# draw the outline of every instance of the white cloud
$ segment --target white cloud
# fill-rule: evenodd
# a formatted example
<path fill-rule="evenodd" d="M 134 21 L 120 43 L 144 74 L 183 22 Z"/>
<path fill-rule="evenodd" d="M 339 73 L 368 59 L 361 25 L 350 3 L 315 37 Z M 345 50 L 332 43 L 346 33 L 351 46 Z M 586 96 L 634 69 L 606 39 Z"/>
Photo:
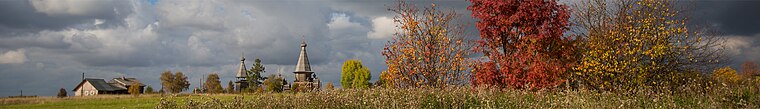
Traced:
<path fill-rule="evenodd" d="M 50 15 L 69 15 L 86 16 L 96 14 L 104 14 L 118 12 L 118 10 L 114 8 L 117 1 L 111 0 L 30 0 L 30 2 L 34 8 L 39 12 L 44 13 Z"/>
<path fill-rule="evenodd" d="M 383 39 L 391 37 L 396 31 L 396 24 L 393 20 L 393 19 L 386 17 L 377 17 L 372 20 L 372 26 L 373 30 L 367 33 L 367 37 L 373 39 Z"/>
<path fill-rule="evenodd" d="M 27 58 L 25 54 L 25 50 L 23 49 L 19 49 L 15 51 L 9 51 L 2 54 L 0 54 L 0 64 L 19 64 L 23 63 L 27 61 Z"/>
<path fill-rule="evenodd" d="M 743 50 L 751 46 L 752 42 L 749 42 L 753 39 L 747 37 L 735 36 L 723 36 L 726 37 L 726 42 L 725 40 L 724 47 L 725 47 L 727 52 L 732 55 L 737 55 L 742 53 L 742 49 Z"/>
<path fill-rule="evenodd" d="M 352 18 L 343 13 L 333 13 L 332 16 L 331 20 L 327 25 L 330 31 L 345 30 L 345 29 L 360 28 L 365 28 L 358 23 L 349 21 Z"/>
<path fill-rule="evenodd" d="M 329 33 L 327 37 L 328 38 L 334 41 L 340 40 L 341 41 L 347 41 L 352 39 L 356 39 L 363 40 L 366 38 L 363 37 L 365 33 L 369 31 L 370 30 L 366 27 L 357 22 L 352 22 L 352 17 L 347 15 L 343 13 L 332 13 L 330 22 L 327 23 L 327 28 L 328 26 Z M 348 43 L 346 42 L 339 42 L 342 43 Z"/>
<path fill-rule="evenodd" d="M 95 26 L 100 25 L 104 23 L 105 23 L 105 21 L 101 19 L 95 19 L 93 23 L 93 25 L 97 25 Z"/>

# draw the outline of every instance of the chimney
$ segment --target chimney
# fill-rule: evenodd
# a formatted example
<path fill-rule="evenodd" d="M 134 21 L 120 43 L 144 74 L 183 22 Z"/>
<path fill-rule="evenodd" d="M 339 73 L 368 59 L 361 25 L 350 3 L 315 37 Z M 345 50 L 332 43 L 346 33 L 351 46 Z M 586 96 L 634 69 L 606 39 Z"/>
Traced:
<path fill-rule="evenodd" d="M 85 75 L 83 71 L 82 76 L 82 80 L 86 79 L 85 78 Z"/>

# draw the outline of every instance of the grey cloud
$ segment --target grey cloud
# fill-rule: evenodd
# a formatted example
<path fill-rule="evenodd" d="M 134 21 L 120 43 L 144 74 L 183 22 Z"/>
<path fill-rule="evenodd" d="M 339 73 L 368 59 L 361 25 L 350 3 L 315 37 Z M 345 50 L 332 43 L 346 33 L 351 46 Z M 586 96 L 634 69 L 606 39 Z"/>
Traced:
<path fill-rule="evenodd" d="M 694 7 L 686 11 L 687 13 L 692 15 L 692 21 L 697 24 L 706 24 L 713 28 L 717 29 L 721 36 L 726 39 L 725 45 L 727 46 L 727 51 L 732 62 L 727 63 L 737 69 L 741 62 L 748 61 L 760 62 L 760 44 L 760 20 L 760 15 L 754 14 L 756 10 L 760 10 L 760 1 L 740 1 L 728 0 L 726 1 L 694 1 L 693 3 Z"/>
<path fill-rule="evenodd" d="M 725 44 L 726 51 L 729 57 L 730 61 L 734 61 L 729 63 L 727 64 L 735 67 L 733 68 L 739 68 L 740 64 L 746 61 L 759 62 L 760 62 L 760 49 L 760 35 L 757 35 L 753 36 L 723 36 L 726 40 Z"/>
<path fill-rule="evenodd" d="M 4 32 L 0 38 L 0 51 L 24 49 L 28 60 L 24 64 L 8 65 L 0 65 L 0 74 L 8 75 L 0 77 L 0 83 L 24 83 L 21 87 L 9 84 L 0 84 L 0 96 L 4 96 L 16 94 L 16 89 L 28 90 L 30 94 L 45 95 L 53 95 L 58 88 L 72 88 L 78 81 L 82 72 L 86 72 L 88 77 L 105 79 L 121 76 L 135 77 L 155 88 L 160 87 L 157 75 L 166 70 L 181 71 L 189 76 L 192 87 L 196 87 L 200 78 L 209 73 L 218 72 L 224 82 L 231 80 L 239 62 L 240 53 L 245 53 L 247 66 L 250 67 L 254 58 L 261 58 L 267 68 L 267 74 L 282 74 L 291 80 L 293 68 L 300 51 L 299 46 L 303 36 L 309 45 L 308 52 L 312 66 L 323 81 L 338 84 L 342 62 L 348 59 L 361 59 L 365 65 L 369 67 L 375 80 L 381 71 L 385 70 L 384 58 L 379 54 L 387 40 L 381 39 L 368 39 L 367 33 L 374 28 L 371 20 L 378 17 L 393 17 L 384 4 L 394 4 L 394 0 L 361 2 L 323 1 L 266 1 L 234 0 L 202 1 L 162 0 L 152 6 L 144 1 L 123 1 L 116 6 L 125 6 L 124 12 L 112 13 L 105 11 L 67 15 L 58 15 L 39 12 L 27 1 L 0 1 L 0 14 L 16 16 L 0 18 L 0 31 L 14 31 L 10 33 Z M 465 11 L 466 1 L 445 1 L 439 5 Z M 333 19 L 335 13 L 342 13 L 347 20 L 341 21 L 344 25 L 341 29 Z M 104 24 L 96 25 L 96 19 L 103 19 Z M 429 3 L 420 2 L 419 6 L 429 6 Z M 331 28 L 330 23 L 336 23 L 335 28 Z M 8 3 L 15 3 L 14 8 Z"/>
<path fill-rule="evenodd" d="M 55 49 L 62 49 L 67 48 L 71 45 L 70 44 L 63 41 L 64 36 L 62 35 L 58 35 L 57 33 L 48 31 L 40 31 L 42 32 L 34 33 L 28 33 L 23 35 L 13 36 L 0 36 L 0 48 L 15 49 L 19 48 L 34 47 L 46 48 Z"/>
<path fill-rule="evenodd" d="M 694 15 L 695 21 L 700 22 L 708 22 L 715 25 L 722 32 L 727 35 L 733 35 L 752 36 L 760 33 L 760 14 L 755 14 L 755 11 L 760 10 L 760 1 L 730 0 L 725 1 L 696 1 L 693 13 L 689 13 Z"/>
<path fill-rule="evenodd" d="M 132 13 L 128 7 L 128 3 L 124 1 L 116 1 L 104 3 L 110 5 L 96 9 L 98 10 L 111 10 L 109 11 L 97 11 L 97 13 L 77 14 L 78 15 L 62 14 L 50 15 L 43 13 L 37 11 L 30 1 L 22 0 L 4 0 L 0 2 L 0 15 L 7 15 L 0 18 L 0 33 L 14 35 L 18 34 L 31 33 L 43 30 L 62 30 L 82 23 L 91 22 L 95 19 L 100 19 L 105 20 L 104 26 L 112 26 L 122 24 L 124 16 Z M 49 6 L 54 6 L 57 4 L 49 4 Z M 77 7 L 68 7 L 72 9 Z M 1 36 L 10 36 L 8 35 L 0 35 Z M 103 5 L 101 4 L 93 4 L 96 5 Z"/>

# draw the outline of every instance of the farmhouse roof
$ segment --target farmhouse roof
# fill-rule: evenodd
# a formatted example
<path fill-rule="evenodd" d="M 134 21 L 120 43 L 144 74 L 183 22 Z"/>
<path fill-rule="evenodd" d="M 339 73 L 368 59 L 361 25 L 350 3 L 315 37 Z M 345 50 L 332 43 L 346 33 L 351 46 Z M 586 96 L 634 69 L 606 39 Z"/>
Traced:
<path fill-rule="evenodd" d="M 133 84 L 133 82 L 140 82 L 135 78 L 129 78 L 122 77 L 118 78 L 114 78 L 109 82 L 114 83 L 116 83 L 122 86 L 129 86 Z M 139 83 L 141 87 L 142 86 L 146 86 L 145 84 Z"/>
<path fill-rule="evenodd" d="M 103 91 L 108 91 L 123 90 L 127 90 L 122 88 L 116 87 L 108 83 L 103 79 L 87 78 L 86 78 L 76 86 L 73 90 L 74 91 L 75 91 L 83 85 L 84 83 L 89 82 L 96 90 Z"/>

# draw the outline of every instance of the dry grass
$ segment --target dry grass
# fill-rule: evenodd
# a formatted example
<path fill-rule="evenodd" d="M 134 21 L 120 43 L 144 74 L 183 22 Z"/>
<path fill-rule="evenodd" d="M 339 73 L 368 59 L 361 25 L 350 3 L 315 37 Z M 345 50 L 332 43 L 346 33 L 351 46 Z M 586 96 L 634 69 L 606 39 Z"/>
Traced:
<path fill-rule="evenodd" d="M 198 99 L 185 99 L 163 98 L 156 108 L 246 108 L 250 109 L 265 108 L 725 108 L 729 107 L 736 108 L 759 108 L 760 96 L 756 88 L 749 90 L 751 88 L 724 90 L 718 90 L 707 93 L 692 93 L 670 94 L 647 92 L 646 91 L 624 94 L 604 92 L 596 92 L 584 90 L 570 91 L 535 91 L 513 90 L 497 90 L 462 88 L 429 89 L 425 88 L 415 89 L 374 89 L 352 90 L 338 90 L 301 93 L 267 93 L 240 95 L 230 99 L 219 99 L 211 97 L 202 97 Z"/>
<path fill-rule="evenodd" d="M 59 109 L 85 109 L 108 108 L 153 108 L 160 102 L 161 98 L 166 98 L 159 95 L 149 94 L 136 97 L 129 95 L 101 95 L 97 96 L 77 97 L 58 98 L 50 97 L 26 98 L 4 98 L 0 99 L 0 109 L 10 108 L 27 109 L 52 109 L 50 108 Z M 202 97 L 207 95 L 174 95 L 178 98 L 199 99 Z M 213 95 L 213 97 L 220 99 L 230 99 L 235 95 Z"/>
<path fill-rule="evenodd" d="M 153 95 L 144 95 L 137 97 L 129 95 L 108 95 L 85 97 L 56 98 L 50 97 L 28 98 L 6 98 L 0 99 L 0 108 L 19 108 L 23 109 L 48 108 L 66 109 L 71 108 L 79 109 L 84 108 L 176 108 L 199 109 L 230 108 L 238 109 L 243 108 L 251 109 L 268 108 L 760 108 L 760 94 L 757 86 L 747 85 L 740 86 L 725 86 L 711 87 L 701 92 L 692 91 L 677 93 L 657 93 L 650 91 L 641 91 L 626 93 L 598 92 L 586 90 L 560 91 L 497 90 L 491 89 L 476 89 L 464 87 L 438 88 L 386 89 L 364 89 L 332 90 L 316 92 L 294 93 L 265 93 L 243 94 L 186 94 L 169 96 Z"/>
<path fill-rule="evenodd" d="M 75 97 L 57 98 L 53 96 L 36 97 L 20 98 L 0 98 L 0 105 L 5 105 L 24 104 L 38 104 L 51 103 L 64 101 L 73 100 L 89 100 L 110 99 L 130 98 L 134 98 L 133 96 L 129 95 L 101 95 L 99 96 L 93 96 Z M 154 97 L 159 95 L 146 95 L 144 96 L 139 96 L 142 97 Z"/>

